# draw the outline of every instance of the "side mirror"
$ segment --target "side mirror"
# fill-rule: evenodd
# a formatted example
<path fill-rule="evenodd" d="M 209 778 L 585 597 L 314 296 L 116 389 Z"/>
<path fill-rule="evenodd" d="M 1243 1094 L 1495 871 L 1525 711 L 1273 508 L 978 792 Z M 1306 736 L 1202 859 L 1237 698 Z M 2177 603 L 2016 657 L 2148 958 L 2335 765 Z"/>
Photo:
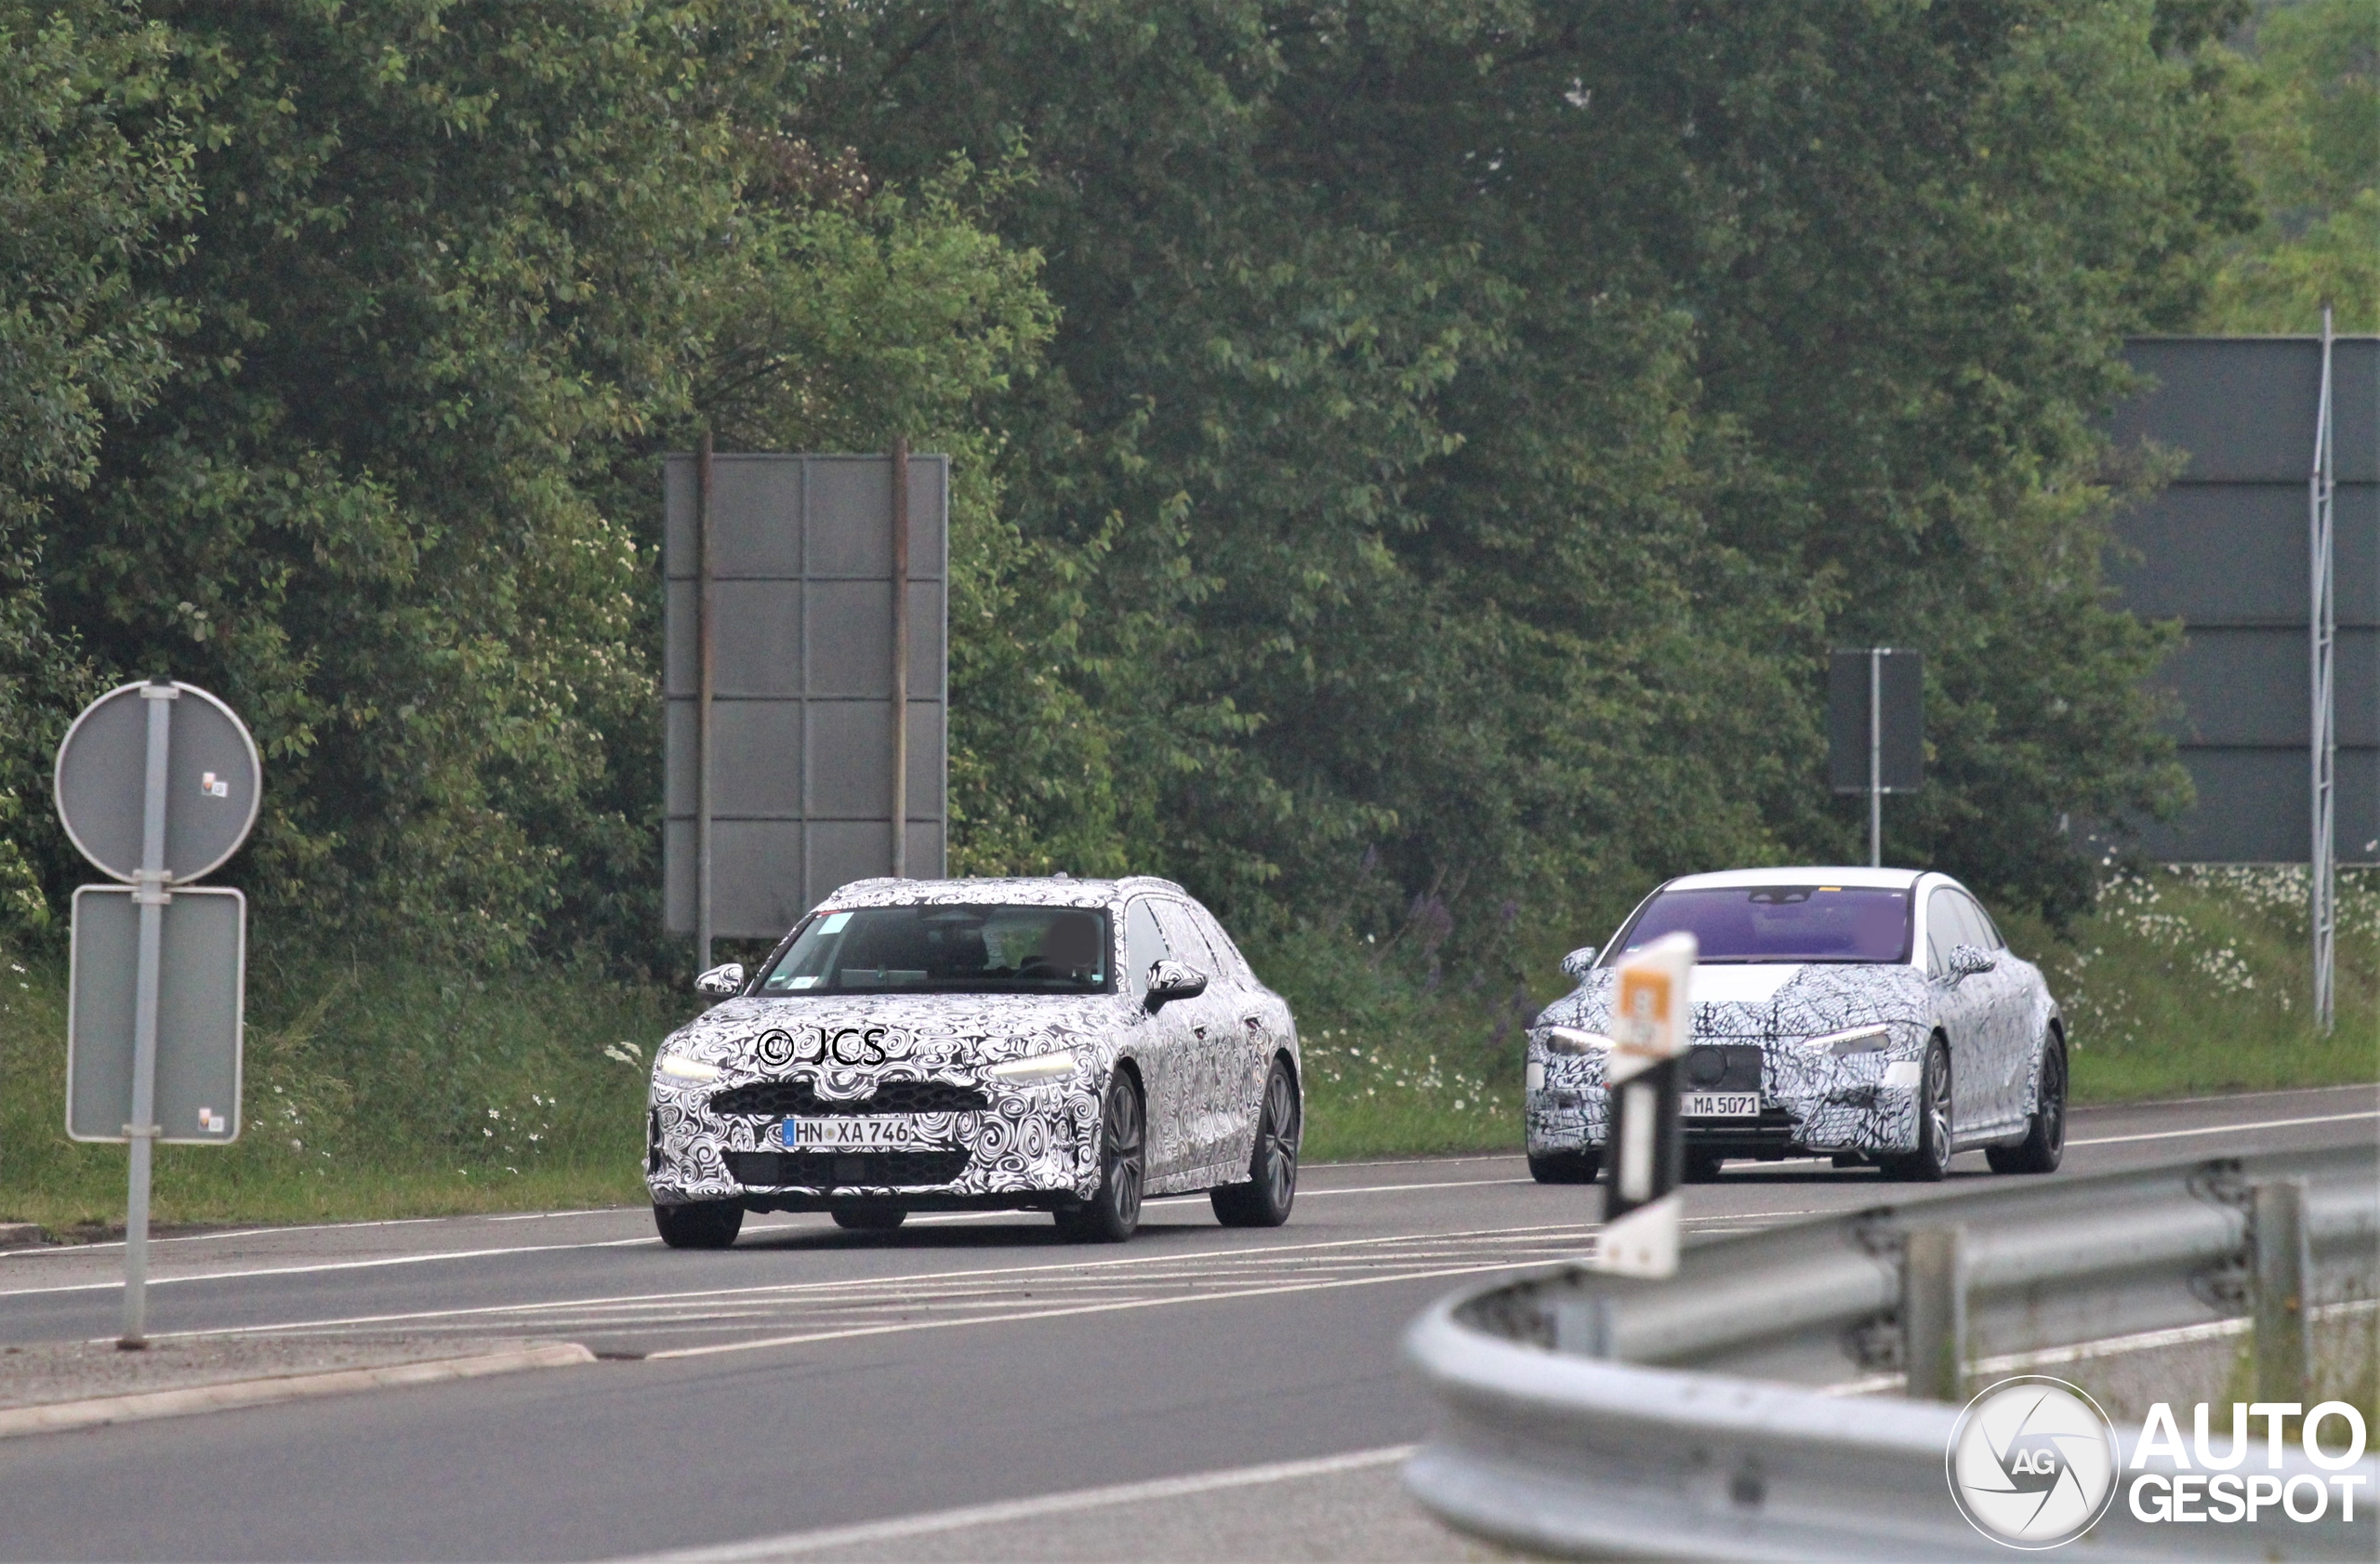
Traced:
<path fill-rule="evenodd" d="M 1593 967 L 1598 952 L 1597 948 L 1590 946 L 1573 950 L 1564 957 L 1561 963 L 1562 972 L 1576 983 L 1583 984 Z"/>
<path fill-rule="evenodd" d="M 1209 981 L 1206 974 L 1184 963 L 1170 960 L 1162 960 L 1151 965 L 1145 1007 L 1152 1014 L 1168 1002 L 1195 997 L 1204 992 Z"/>
<path fill-rule="evenodd" d="M 740 962 L 728 962 L 709 969 L 696 977 L 694 986 L 696 994 L 708 998 L 722 999 L 734 997 L 740 992 L 746 982 L 746 970 Z"/>
<path fill-rule="evenodd" d="M 1978 947 L 1964 944 L 1953 947 L 1949 958 L 1950 973 L 1954 982 L 1996 969 L 1996 959 Z"/>

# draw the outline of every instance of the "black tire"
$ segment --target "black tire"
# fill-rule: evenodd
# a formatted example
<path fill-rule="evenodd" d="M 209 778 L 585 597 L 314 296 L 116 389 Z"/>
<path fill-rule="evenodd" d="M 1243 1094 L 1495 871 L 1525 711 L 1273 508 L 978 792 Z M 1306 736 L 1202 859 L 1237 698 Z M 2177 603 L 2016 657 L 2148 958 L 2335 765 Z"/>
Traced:
<path fill-rule="evenodd" d="M 833 1220 L 839 1227 L 858 1231 L 890 1231 L 902 1226 L 908 1213 L 904 1207 L 875 1202 L 835 1207 L 831 1212 Z"/>
<path fill-rule="evenodd" d="M 1719 1178 L 1725 1159 L 1721 1152 L 1689 1146 L 1683 1149 L 1682 1181 L 1688 1183 L 1711 1183 Z"/>
<path fill-rule="evenodd" d="M 1948 1176 L 1951 1157 L 1951 1080 L 1950 1061 L 1945 1044 L 1938 1037 L 1930 1042 L 1922 1073 L 1918 1105 L 1919 1146 L 1914 1152 L 1880 1160 L 1888 1177 L 1902 1182 L 1938 1183 Z"/>
<path fill-rule="evenodd" d="M 1601 1153 L 1593 1148 L 1576 1151 L 1528 1155 L 1527 1163 L 1532 1178 L 1540 1184 L 1559 1185 L 1593 1184 L 1600 1173 Z"/>
<path fill-rule="evenodd" d="M 1251 1159 L 1250 1182 L 1216 1187 L 1210 1192 L 1212 1208 L 1221 1225 L 1236 1227 L 1276 1227 L 1287 1222 L 1295 1198 L 1302 1124 L 1302 1107 L 1295 1079 L 1285 1060 L 1276 1058 L 1267 1076 Z"/>
<path fill-rule="evenodd" d="M 2035 1104 L 2025 1140 L 2014 1146 L 1988 1147 L 1987 1160 L 1993 1173 L 2007 1174 L 2034 1174 L 2054 1173 L 2061 1163 L 2066 1131 L 2068 1076 L 2063 1040 L 2053 1032 L 2045 1044 Z"/>
<path fill-rule="evenodd" d="M 654 1205 L 654 1212 L 656 1229 L 666 1245 L 674 1249 L 724 1249 L 734 1245 L 745 1213 L 741 1203 L 732 1200 L 712 1200 L 676 1205 Z"/>
<path fill-rule="evenodd" d="M 1100 1118 L 1101 1182 L 1090 1202 L 1054 1212 L 1056 1226 L 1064 1239 L 1086 1242 L 1120 1242 L 1130 1238 L 1138 1226 L 1145 1172 L 1145 1118 L 1139 1088 L 1128 1070 L 1114 1070 Z"/>

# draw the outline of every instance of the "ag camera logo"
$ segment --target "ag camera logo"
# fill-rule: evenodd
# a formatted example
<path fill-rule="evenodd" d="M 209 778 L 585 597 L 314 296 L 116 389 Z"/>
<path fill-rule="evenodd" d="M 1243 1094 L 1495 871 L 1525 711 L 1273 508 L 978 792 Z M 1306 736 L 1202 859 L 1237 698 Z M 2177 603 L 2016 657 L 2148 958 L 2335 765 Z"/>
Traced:
<path fill-rule="evenodd" d="M 2121 1460 L 2111 1424 L 2096 1401 L 2076 1386 L 2047 1376 L 2025 1376 L 2000 1382 L 1977 1396 L 1963 1411 L 1950 1439 L 1945 1464 L 1950 1491 L 1964 1518 L 1991 1540 L 2022 1550 L 2054 1549 L 2083 1534 L 2105 1514 L 2116 1494 Z"/>

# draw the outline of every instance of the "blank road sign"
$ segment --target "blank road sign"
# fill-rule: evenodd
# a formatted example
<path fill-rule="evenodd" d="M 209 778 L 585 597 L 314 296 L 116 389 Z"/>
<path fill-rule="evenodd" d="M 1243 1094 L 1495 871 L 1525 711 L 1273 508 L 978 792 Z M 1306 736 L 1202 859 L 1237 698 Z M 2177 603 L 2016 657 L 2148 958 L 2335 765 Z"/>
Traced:
<path fill-rule="evenodd" d="M 725 453 L 712 457 L 713 635 L 712 932 L 720 937 L 775 939 L 841 882 L 892 872 L 893 544 L 892 460 L 883 457 Z M 913 454 L 907 470 L 906 871 L 920 878 L 939 877 L 945 862 L 947 457 Z M 673 934 L 696 931 L 700 542 L 696 458 L 675 454 L 665 466 L 665 927 Z"/>
<path fill-rule="evenodd" d="M 1831 787 L 1833 792 L 1865 794 L 1871 787 L 1871 657 L 1881 670 L 1879 706 L 1872 714 L 1881 719 L 1880 789 L 1886 793 L 1912 791 L 1922 787 L 1924 763 L 1922 660 L 1920 653 L 1907 649 L 1844 649 L 1831 653 L 1828 712 Z"/>
<path fill-rule="evenodd" d="M 245 950 L 245 896 L 233 888 L 175 889 L 163 913 L 154 1108 L 163 1141 L 222 1146 L 237 1138 L 240 1127 Z M 68 1133 L 74 1140 L 122 1142 L 131 1115 L 139 911 L 129 887 L 86 885 L 73 895 L 69 1013 Z"/>
<path fill-rule="evenodd" d="M 177 684 L 178 697 L 163 702 L 169 711 L 165 868 L 174 882 L 201 878 L 230 857 L 244 842 L 258 815 L 261 765 L 253 740 L 236 716 L 215 696 L 188 684 Z M 123 685 L 92 704 L 71 727 L 58 752 L 55 800 L 73 842 L 103 872 L 130 881 L 140 866 L 150 701 L 139 683 Z"/>

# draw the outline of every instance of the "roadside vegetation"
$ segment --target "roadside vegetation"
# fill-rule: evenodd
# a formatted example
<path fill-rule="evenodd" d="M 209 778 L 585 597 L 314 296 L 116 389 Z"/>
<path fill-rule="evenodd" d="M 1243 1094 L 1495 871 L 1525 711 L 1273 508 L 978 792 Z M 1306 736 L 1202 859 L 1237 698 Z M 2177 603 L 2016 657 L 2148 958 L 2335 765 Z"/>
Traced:
<path fill-rule="evenodd" d="M 637 1203 L 645 1066 L 659 1037 L 696 1008 L 682 993 L 564 968 L 523 977 L 460 978 L 419 970 L 322 968 L 266 974 L 269 994 L 251 1014 L 244 1138 L 233 1149 L 161 1147 L 155 1199 L 160 1222 L 293 1222 Z M 2380 1080 L 2380 871 L 2350 870 L 2341 881 L 2339 1026 L 2325 1039 L 2308 1026 L 2302 871 L 2161 868 L 2110 880 L 2092 911 L 2060 935 L 2021 914 L 2006 918 L 2014 945 L 2043 963 L 2075 1027 L 2074 1091 L 2082 1103 Z M 1309 1160 L 1512 1150 L 1519 1144 L 1521 1037 L 1527 1019 L 1560 990 L 1561 931 L 1513 954 L 1539 978 L 1510 987 L 1448 965 L 1421 934 L 1388 948 L 1341 929 L 1250 948 L 1251 961 L 1297 1007 L 1306 1069 Z M 70 1145 L 63 1136 L 64 974 L 52 958 L 0 958 L 0 1221 L 38 1221 L 62 1236 L 97 1236 L 121 1221 L 126 1163 L 121 1146 Z"/>

